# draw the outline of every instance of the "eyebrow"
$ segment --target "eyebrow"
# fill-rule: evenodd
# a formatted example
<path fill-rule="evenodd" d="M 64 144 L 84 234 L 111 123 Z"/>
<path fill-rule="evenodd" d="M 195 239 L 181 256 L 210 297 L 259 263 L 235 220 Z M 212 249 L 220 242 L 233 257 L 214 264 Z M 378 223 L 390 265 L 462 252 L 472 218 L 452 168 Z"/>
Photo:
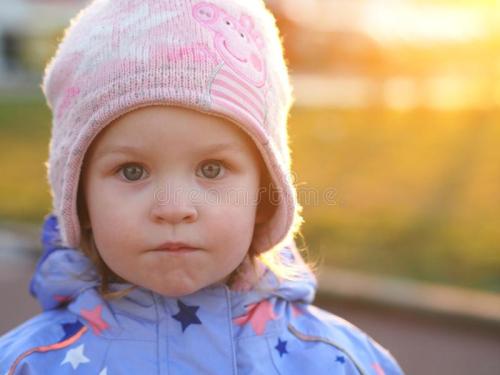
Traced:
<path fill-rule="evenodd" d="M 101 151 L 96 153 L 95 158 L 96 160 L 108 155 L 115 154 L 121 154 L 142 155 L 144 151 L 140 148 L 128 145 L 114 145 Z M 216 144 L 213 144 L 206 147 L 197 152 L 197 154 L 206 154 L 215 153 L 223 151 L 233 151 L 242 152 L 242 148 L 233 143 L 220 143 Z"/>

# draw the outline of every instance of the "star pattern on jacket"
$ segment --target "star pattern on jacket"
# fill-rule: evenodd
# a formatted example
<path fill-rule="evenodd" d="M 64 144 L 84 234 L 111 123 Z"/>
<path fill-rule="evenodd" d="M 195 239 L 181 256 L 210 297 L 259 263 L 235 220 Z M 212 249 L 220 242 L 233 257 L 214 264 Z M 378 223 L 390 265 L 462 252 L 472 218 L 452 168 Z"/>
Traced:
<path fill-rule="evenodd" d="M 288 354 L 288 352 L 286 348 L 287 342 L 286 340 L 282 341 L 280 340 L 282 339 L 278 338 L 278 343 L 275 347 L 275 348 L 279 353 L 281 358 L 283 355 L 284 354 Z"/>
<path fill-rule="evenodd" d="M 182 324 L 182 331 L 184 332 L 186 328 L 192 324 L 202 324 L 196 313 L 200 306 L 194 306 L 196 305 L 191 306 L 184 304 L 181 300 L 177 300 L 177 304 L 179 308 L 179 312 L 171 316 Z"/>
<path fill-rule="evenodd" d="M 74 370 L 78 368 L 80 364 L 82 364 L 90 362 L 89 358 L 85 356 L 84 351 L 84 344 L 82 344 L 77 347 L 73 349 L 68 350 L 64 359 L 61 363 L 61 366 L 67 363 L 70 363 L 73 369 Z"/>
<path fill-rule="evenodd" d="M 345 357 L 340 355 L 338 356 L 336 356 L 336 360 L 334 361 L 341 363 L 341 364 L 345 364 Z"/>
<path fill-rule="evenodd" d="M 102 315 L 102 305 L 101 304 L 94 306 L 94 308 L 90 310 L 82 309 L 79 314 L 88 321 L 92 328 L 95 334 L 100 335 L 102 331 L 107 329 L 109 327 L 108 323 L 103 320 Z"/>
<path fill-rule="evenodd" d="M 61 325 L 64 332 L 64 336 L 62 338 L 59 342 L 61 342 L 71 337 L 79 331 L 83 325 L 79 320 L 74 321 L 76 322 L 69 323 L 65 323 Z"/>
<path fill-rule="evenodd" d="M 248 305 L 248 313 L 240 317 L 233 319 L 233 322 L 238 325 L 244 325 L 249 323 L 256 334 L 260 336 L 265 332 L 266 327 L 267 323 L 271 320 L 276 320 L 277 317 L 273 309 L 272 303 L 268 300 L 264 300 L 259 303 Z"/>
<path fill-rule="evenodd" d="M 373 363 L 372 366 L 374 369 L 377 375 L 385 375 L 385 371 L 382 368 L 379 363 Z"/>

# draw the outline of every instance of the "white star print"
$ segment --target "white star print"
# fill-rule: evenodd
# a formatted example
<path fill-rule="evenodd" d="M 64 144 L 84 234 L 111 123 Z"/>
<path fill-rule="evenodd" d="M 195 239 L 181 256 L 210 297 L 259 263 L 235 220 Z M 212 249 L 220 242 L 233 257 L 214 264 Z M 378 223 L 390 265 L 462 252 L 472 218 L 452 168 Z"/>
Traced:
<path fill-rule="evenodd" d="M 104 370 L 103 368 L 99 374 L 100 375 L 107 375 L 107 367 L 104 368 Z"/>
<path fill-rule="evenodd" d="M 82 344 L 76 348 L 69 350 L 68 351 L 64 359 L 61 363 L 61 366 L 66 363 L 70 363 L 72 365 L 73 369 L 76 369 L 80 364 L 90 362 L 89 358 L 86 357 L 83 352 L 84 348 L 84 344 Z"/>

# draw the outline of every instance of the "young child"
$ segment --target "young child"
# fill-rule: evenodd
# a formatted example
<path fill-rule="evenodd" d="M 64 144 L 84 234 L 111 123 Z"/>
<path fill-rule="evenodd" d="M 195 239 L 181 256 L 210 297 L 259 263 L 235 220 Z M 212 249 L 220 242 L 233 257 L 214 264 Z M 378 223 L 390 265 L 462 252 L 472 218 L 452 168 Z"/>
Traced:
<path fill-rule="evenodd" d="M 42 88 L 54 116 L 48 170 L 53 198 L 53 214 L 47 215 L 42 232 L 44 251 L 32 279 L 31 291 L 45 311 L 0 338 L 0 370 L 2 374 L 372 374 L 403 374 L 391 354 L 354 325 L 312 305 L 317 280 L 296 249 L 294 238 L 303 220 L 291 174 L 286 122 L 293 97 L 276 22 L 261 0 L 94 0 L 73 20 L 47 69 Z"/>

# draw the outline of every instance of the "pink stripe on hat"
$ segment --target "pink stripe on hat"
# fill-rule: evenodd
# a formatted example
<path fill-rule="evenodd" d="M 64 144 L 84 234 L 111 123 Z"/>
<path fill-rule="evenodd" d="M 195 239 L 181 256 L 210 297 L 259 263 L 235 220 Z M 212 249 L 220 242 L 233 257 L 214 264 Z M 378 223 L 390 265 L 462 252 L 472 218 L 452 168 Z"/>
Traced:
<path fill-rule="evenodd" d="M 223 92 L 216 90 L 212 90 L 213 97 L 214 102 L 223 103 L 225 102 L 221 101 L 217 99 L 223 99 L 231 103 L 240 110 L 246 112 L 249 116 L 253 116 L 258 123 L 262 123 L 263 118 L 257 115 L 259 115 L 260 114 L 255 114 L 255 112 L 249 111 L 236 97 L 228 95 Z"/>
<path fill-rule="evenodd" d="M 264 97 L 261 91 L 258 91 L 255 87 L 253 88 L 248 84 L 239 78 L 236 74 L 232 73 L 229 69 L 221 69 L 220 74 L 220 76 L 229 81 L 232 81 L 236 83 L 240 86 L 253 97 L 256 102 L 264 104 Z"/>
<path fill-rule="evenodd" d="M 264 114 L 262 108 L 262 103 L 255 104 L 246 94 L 236 87 L 235 87 L 230 84 L 235 82 L 219 80 L 221 79 L 215 79 L 212 85 L 212 94 L 217 95 L 221 94 L 226 95 L 233 97 L 233 101 L 243 107 L 250 106 L 253 110 L 255 117 L 262 123 L 264 119 Z"/>

